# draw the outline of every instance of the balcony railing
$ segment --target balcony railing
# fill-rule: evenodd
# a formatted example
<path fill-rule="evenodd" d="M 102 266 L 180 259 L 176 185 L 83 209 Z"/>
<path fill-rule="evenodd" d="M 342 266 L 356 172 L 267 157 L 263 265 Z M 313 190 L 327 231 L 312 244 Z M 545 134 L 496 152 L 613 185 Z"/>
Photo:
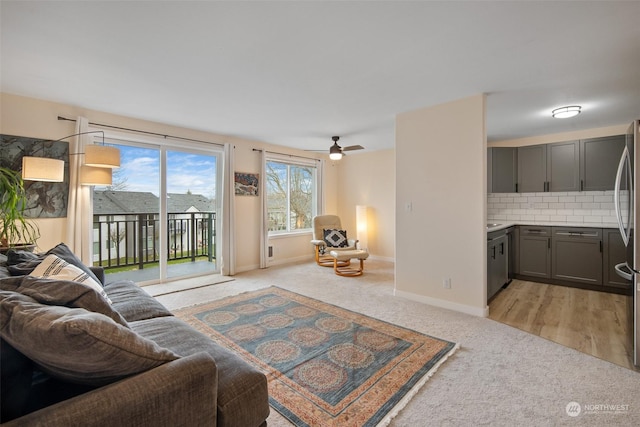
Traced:
<path fill-rule="evenodd" d="M 136 213 L 138 214 L 94 215 L 94 265 L 103 267 L 107 270 L 122 267 L 132 266 L 142 269 L 147 265 L 159 262 L 159 236 L 160 230 L 158 213 Z M 179 260 L 189 260 L 194 261 L 201 259 L 211 262 L 215 261 L 215 212 L 194 212 L 190 213 L 168 213 L 167 231 L 168 261 Z"/>

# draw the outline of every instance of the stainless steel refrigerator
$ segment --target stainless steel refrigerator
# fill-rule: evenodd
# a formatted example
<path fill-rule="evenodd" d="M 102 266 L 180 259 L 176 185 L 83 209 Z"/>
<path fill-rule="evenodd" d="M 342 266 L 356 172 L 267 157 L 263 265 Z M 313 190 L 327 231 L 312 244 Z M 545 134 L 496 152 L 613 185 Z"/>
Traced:
<path fill-rule="evenodd" d="M 635 235 L 637 220 L 636 216 L 640 208 L 640 204 L 636 194 L 636 190 L 640 181 L 634 170 L 636 165 L 640 165 L 640 120 L 636 120 L 629 127 L 626 134 L 626 145 L 622 154 L 616 176 L 614 196 L 614 206 L 621 235 L 627 250 L 627 258 L 626 262 L 616 265 L 616 271 L 618 275 L 632 281 L 632 306 L 633 320 L 631 329 L 633 337 L 633 361 L 636 366 L 640 366 L 640 236 Z"/>

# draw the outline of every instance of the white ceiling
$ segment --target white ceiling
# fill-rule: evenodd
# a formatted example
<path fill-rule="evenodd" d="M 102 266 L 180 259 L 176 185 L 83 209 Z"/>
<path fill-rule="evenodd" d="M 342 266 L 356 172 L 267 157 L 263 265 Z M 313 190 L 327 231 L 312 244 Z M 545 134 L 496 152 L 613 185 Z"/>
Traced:
<path fill-rule="evenodd" d="M 326 1 L 146 2 L 138 1 L 36 2 L 3 0 L 0 4 L 1 32 L 1 92 L 28 96 L 148 120 L 304 149 L 329 148 L 332 135 L 341 135 L 341 145 L 360 144 L 371 150 L 393 147 L 395 114 L 434 105 L 482 93 L 487 93 L 487 135 L 491 141 L 624 124 L 640 117 L 640 2 L 540 2 Z M 559 120 L 549 117 L 552 108 L 574 104 L 583 105 L 583 113 L 572 119 Z"/>

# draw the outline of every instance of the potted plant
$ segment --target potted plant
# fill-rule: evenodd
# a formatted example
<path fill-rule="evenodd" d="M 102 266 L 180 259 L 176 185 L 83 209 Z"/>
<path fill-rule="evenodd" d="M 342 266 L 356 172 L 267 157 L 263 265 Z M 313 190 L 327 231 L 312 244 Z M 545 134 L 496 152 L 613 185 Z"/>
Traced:
<path fill-rule="evenodd" d="M 32 250 L 35 248 L 35 243 L 40 235 L 37 225 L 27 220 L 24 215 L 25 206 L 27 205 L 27 198 L 23 180 L 19 172 L 13 170 L 5 167 L 0 167 L 0 253 L 4 253 L 10 248 L 16 248 Z"/>

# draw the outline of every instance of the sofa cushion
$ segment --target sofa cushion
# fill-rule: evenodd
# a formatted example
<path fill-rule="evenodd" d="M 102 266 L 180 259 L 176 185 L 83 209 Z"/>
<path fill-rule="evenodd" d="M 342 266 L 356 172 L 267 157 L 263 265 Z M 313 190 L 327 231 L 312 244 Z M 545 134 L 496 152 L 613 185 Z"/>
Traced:
<path fill-rule="evenodd" d="M 107 302 L 108 301 L 92 288 L 75 282 L 62 280 L 37 278 L 32 276 L 16 276 L 10 278 L 0 279 L 0 290 L 16 292 L 26 295 L 34 299 L 41 304 L 54 305 L 60 305 L 72 308 L 83 308 L 89 311 L 100 313 L 109 317 L 116 322 L 124 326 L 128 326 L 126 320 Z"/>
<path fill-rule="evenodd" d="M 218 425 L 242 427 L 260 425 L 267 417 L 269 413 L 268 401 L 264 396 L 268 396 L 267 381 L 264 374 L 232 351 L 222 346 L 176 317 L 160 317 L 130 323 L 130 327 L 142 336 L 155 342 L 159 345 L 185 357 L 203 351 L 212 356 L 216 363 L 218 374 Z"/>
<path fill-rule="evenodd" d="M 78 267 L 67 262 L 55 255 L 47 255 L 42 261 L 29 275 L 34 277 L 54 279 L 71 281 L 91 288 L 98 292 L 111 305 L 111 301 L 102 287 L 98 280 L 95 280 L 84 271 Z"/>
<path fill-rule="evenodd" d="M 4 423 L 25 413 L 28 403 L 29 392 L 31 387 L 33 370 L 33 362 L 14 348 L 4 340 L 0 339 L 0 423 Z"/>
<path fill-rule="evenodd" d="M 10 275 L 7 265 L 7 256 L 4 254 L 0 254 L 0 279 L 7 277 L 11 276 Z"/>
<path fill-rule="evenodd" d="M 162 348 L 155 343 L 146 339 L 99 313 L 90 312 L 84 309 L 45 305 L 39 303 L 31 297 L 10 291 L 0 291 L 0 336 L 26 356 L 38 364 L 44 372 L 64 380 L 81 384 L 98 385 L 106 384 L 134 374 L 142 372 L 178 358 L 173 352 Z"/>
<path fill-rule="evenodd" d="M 69 248 L 66 244 L 61 243 L 48 251 L 44 254 L 37 255 L 29 252 L 8 250 L 8 269 L 12 275 L 28 275 L 49 255 L 55 255 L 60 258 L 84 271 L 87 275 L 100 284 L 100 281 L 94 274 L 89 267 L 85 266 L 82 262 Z"/>
<path fill-rule="evenodd" d="M 147 319 L 157 317 L 172 316 L 171 312 L 134 282 L 127 280 L 122 280 L 108 283 L 104 287 L 105 291 L 112 301 L 113 308 L 119 312 L 128 322 Z"/>

